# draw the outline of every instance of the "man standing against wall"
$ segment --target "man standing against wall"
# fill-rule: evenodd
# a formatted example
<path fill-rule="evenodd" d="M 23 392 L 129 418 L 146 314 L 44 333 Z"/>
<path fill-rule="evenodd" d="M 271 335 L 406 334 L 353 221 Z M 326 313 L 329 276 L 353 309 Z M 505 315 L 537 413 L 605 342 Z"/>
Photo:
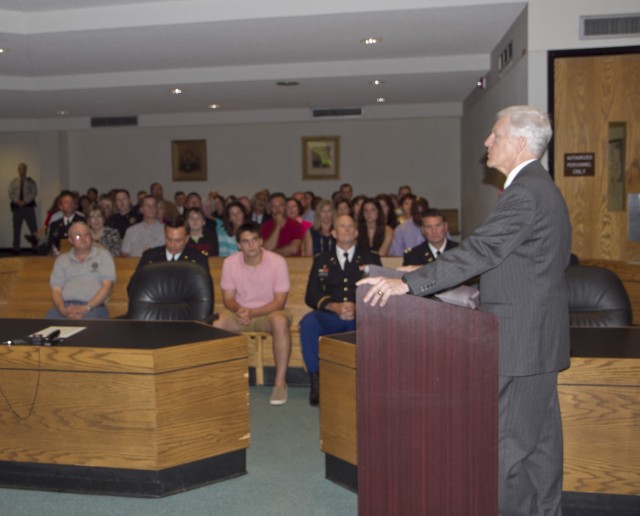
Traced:
<path fill-rule="evenodd" d="M 37 193 L 37 186 L 34 180 L 27 176 L 27 165 L 24 163 L 20 163 L 17 168 L 18 172 L 18 177 L 13 179 L 10 184 L 8 191 L 11 203 L 11 208 L 13 215 L 13 254 L 20 254 L 20 240 L 22 224 L 25 220 L 32 236 L 37 230 L 35 211 L 35 200 Z"/>
<path fill-rule="evenodd" d="M 402 279 L 366 278 L 358 283 L 374 285 L 365 296 L 365 302 L 383 306 L 391 296 L 408 293 L 425 296 L 453 287 L 480 274 L 481 308 L 494 314 L 499 322 L 499 444 L 499 515 L 560 515 L 563 467 L 561 422 L 557 389 L 558 371 L 569 367 L 569 314 L 564 272 L 569 263 L 571 246 L 571 226 L 565 201 L 548 173 L 539 162 L 553 133 L 548 115 L 528 106 L 516 106 L 499 111 L 497 120 L 485 142 L 488 152 L 487 165 L 507 176 L 503 193 L 485 223 L 457 247 L 443 254 L 434 262 L 407 274 Z"/>

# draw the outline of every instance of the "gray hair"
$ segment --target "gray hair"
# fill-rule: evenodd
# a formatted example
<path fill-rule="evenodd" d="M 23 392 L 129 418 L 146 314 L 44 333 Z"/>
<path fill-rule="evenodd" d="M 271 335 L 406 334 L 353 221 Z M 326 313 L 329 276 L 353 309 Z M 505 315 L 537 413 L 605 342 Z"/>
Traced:
<path fill-rule="evenodd" d="M 552 135 L 551 121 L 548 114 L 536 108 L 529 106 L 512 106 L 501 110 L 497 115 L 497 119 L 505 116 L 509 116 L 511 134 L 516 137 L 524 137 L 527 142 L 529 150 L 539 159 L 544 153 Z"/>

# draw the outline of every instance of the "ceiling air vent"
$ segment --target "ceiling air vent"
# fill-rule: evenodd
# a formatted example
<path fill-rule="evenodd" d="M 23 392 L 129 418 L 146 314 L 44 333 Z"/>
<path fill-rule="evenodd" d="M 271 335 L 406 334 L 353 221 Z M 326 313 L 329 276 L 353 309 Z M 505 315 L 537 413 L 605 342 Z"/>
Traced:
<path fill-rule="evenodd" d="M 595 39 L 615 37 L 628 37 L 640 35 L 640 14 L 629 14 L 627 15 L 593 16 L 584 16 L 580 17 L 580 39 Z"/>
<path fill-rule="evenodd" d="M 95 117 L 91 118 L 91 127 L 108 127 L 131 126 L 138 126 L 137 116 L 126 116 L 124 117 Z"/>
<path fill-rule="evenodd" d="M 312 110 L 312 116 L 315 118 L 327 118 L 350 117 L 361 117 L 364 109 L 357 107 L 352 107 L 350 108 L 316 108 Z"/>

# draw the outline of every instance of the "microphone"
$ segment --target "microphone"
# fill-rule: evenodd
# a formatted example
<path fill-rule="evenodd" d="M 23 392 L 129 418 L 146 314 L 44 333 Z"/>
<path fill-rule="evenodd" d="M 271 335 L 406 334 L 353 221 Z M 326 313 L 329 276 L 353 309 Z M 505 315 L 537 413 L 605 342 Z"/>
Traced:
<path fill-rule="evenodd" d="M 44 341 L 43 341 L 45 346 L 49 346 L 53 345 L 56 341 L 55 339 L 60 335 L 60 330 L 58 329 L 56 330 L 55 330 L 45 337 L 44 336 Z"/>

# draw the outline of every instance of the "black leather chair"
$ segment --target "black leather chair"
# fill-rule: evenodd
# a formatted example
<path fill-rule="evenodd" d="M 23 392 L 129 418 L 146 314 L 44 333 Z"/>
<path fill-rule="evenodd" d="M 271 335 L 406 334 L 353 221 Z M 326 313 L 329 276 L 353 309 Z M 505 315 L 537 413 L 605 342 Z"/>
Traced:
<path fill-rule="evenodd" d="M 128 288 L 129 300 L 128 311 L 124 318 L 143 320 L 186 320 L 211 321 L 216 317 L 213 313 L 214 299 L 214 294 L 211 276 L 201 266 L 187 262 L 157 263 L 144 266 L 135 273 Z"/>
<path fill-rule="evenodd" d="M 632 322 L 632 309 L 628 295 L 622 283 L 615 273 L 605 268 L 591 266 L 571 265 L 566 270 L 565 275 L 568 292 L 568 296 L 571 326 L 592 327 L 630 326 Z"/>

